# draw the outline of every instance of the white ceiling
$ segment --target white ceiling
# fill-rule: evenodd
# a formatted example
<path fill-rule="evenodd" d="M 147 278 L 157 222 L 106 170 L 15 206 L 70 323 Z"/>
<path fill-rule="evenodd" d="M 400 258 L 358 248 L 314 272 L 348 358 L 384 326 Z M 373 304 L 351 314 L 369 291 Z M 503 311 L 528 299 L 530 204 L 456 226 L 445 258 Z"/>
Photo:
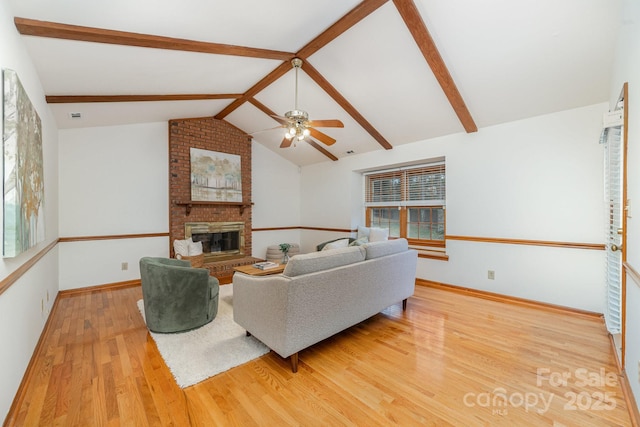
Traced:
<path fill-rule="evenodd" d="M 480 133 L 483 127 L 534 116 L 607 101 L 616 35 L 621 21 L 621 0 L 413 0 Z M 308 58 L 309 63 L 393 146 L 465 131 L 461 123 L 399 13 L 393 1 L 389 1 Z M 81 0 L 7 0 L 15 17 L 192 40 L 289 52 L 293 55 L 361 2 L 354 0 L 254 0 L 232 1 L 190 0 L 119 0 L 96 2 Z M 159 95 L 182 94 L 243 94 L 283 62 L 277 60 L 105 44 L 25 35 L 23 39 L 39 73 L 46 95 Z M 231 103 L 233 99 L 189 101 L 115 102 L 49 104 L 60 128 L 71 128 L 162 121 L 174 118 L 214 116 Z M 350 150 L 359 153 L 385 149 L 306 73 L 299 72 L 299 107 L 309 112 L 311 119 L 340 119 L 346 126 L 342 129 L 320 128 L 338 141 L 326 149 L 339 159 Z M 254 134 L 254 139 L 296 164 L 304 165 L 331 160 L 305 142 L 286 149 L 279 148 L 284 132 L 283 128 Z M 292 70 L 256 95 L 255 99 L 280 115 L 294 108 L 294 74 Z M 275 127 L 279 124 L 249 102 L 242 105 L 224 118 L 247 133 Z M 70 119 L 70 112 L 82 112 L 82 119 Z"/>

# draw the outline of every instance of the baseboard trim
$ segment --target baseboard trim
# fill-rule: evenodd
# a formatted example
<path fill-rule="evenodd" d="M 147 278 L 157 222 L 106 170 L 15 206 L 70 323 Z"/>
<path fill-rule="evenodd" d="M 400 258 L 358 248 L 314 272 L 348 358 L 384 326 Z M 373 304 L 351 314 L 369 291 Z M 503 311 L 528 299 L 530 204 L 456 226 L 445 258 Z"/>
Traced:
<path fill-rule="evenodd" d="M 611 348 L 615 358 L 616 365 L 618 372 L 618 377 L 623 391 L 623 395 L 633 427 L 638 427 L 640 418 L 640 414 L 632 391 L 628 379 L 625 369 L 622 366 L 619 357 L 617 357 L 617 353 L 616 344 L 613 335 L 609 334 Z"/>
<path fill-rule="evenodd" d="M 60 298 L 64 298 L 76 295 L 85 293 L 98 292 L 108 290 L 114 290 L 138 286 L 142 284 L 140 279 L 135 280 L 125 281 L 93 286 L 74 289 L 64 290 L 59 291 L 58 296 Z"/>
<path fill-rule="evenodd" d="M 603 314 L 585 310 L 564 306 L 547 303 L 516 297 L 470 288 L 453 285 L 417 278 L 415 283 L 418 285 L 440 289 L 490 300 L 505 303 L 531 307 L 549 311 L 558 312 L 586 317 L 604 322 L 604 318 Z"/>

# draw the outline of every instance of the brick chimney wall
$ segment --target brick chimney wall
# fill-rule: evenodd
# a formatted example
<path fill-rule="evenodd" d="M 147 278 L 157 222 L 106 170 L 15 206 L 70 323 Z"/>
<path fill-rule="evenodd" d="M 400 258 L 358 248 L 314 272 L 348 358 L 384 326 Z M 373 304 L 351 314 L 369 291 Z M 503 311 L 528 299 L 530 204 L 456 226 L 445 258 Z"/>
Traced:
<path fill-rule="evenodd" d="M 218 205 L 211 206 L 203 205 L 193 205 L 190 214 L 186 215 L 186 206 L 176 206 L 175 201 L 186 202 L 191 201 L 190 176 L 190 148 L 195 148 L 237 155 L 241 156 L 242 189 L 243 203 L 251 203 L 252 198 L 251 191 L 251 140 L 246 134 L 225 121 L 207 117 L 208 118 L 177 119 L 169 121 L 169 186 L 170 211 L 169 209 L 171 257 L 176 256 L 173 252 L 173 240 L 185 238 L 184 223 L 189 222 L 217 222 L 240 221 L 244 222 L 244 250 L 245 256 L 252 256 L 252 240 L 251 236 L 252 220 L 252 211 L 250 206 L 245 208 L 242 215 L 238 206 L 230 206 Z"/>

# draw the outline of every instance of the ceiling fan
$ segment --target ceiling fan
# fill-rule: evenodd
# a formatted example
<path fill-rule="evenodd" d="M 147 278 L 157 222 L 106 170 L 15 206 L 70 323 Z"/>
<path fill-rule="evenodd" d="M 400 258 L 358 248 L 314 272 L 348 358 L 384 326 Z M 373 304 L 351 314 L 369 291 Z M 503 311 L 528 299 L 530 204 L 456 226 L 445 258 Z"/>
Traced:
<path fill-rule="evenodd" d="M 295 72 L 295 104 L 294 109 L 285 113 L 284 117 L 276 115 L 271 116 L 280 124 L 282 128 L 286 128 L 287 132 L 282 141 L 280 148 L 286 148 L 298 141 L 302 141 L 311 137 L 329 146 L 335 143 L 335 139 L 316 129 L 316 127 L 325 127 L 344 128 L 342 121 L 336 119 L 326 120 L 309 120 L 309 116 L 306 111 L 298 109 L 298 71 L 301 67 L 303 62 L 301 58 L 293 58 L 291 62 Z"/>

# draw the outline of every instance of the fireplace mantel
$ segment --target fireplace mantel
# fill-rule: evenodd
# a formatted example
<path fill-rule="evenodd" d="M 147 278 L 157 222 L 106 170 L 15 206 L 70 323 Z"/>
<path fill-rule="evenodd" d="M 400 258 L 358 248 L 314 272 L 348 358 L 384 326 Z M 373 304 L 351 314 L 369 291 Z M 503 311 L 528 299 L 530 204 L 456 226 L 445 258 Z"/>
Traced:
<path fill-rule="evenodd" d="M 253 205 L 253 203 L 235 202 L 223 202 L 201 201 L 174 201 L 173 203 L 178 206 L 185 206 L 185 212 L 187 216 L 190 215 L 193 206 L 201 205 L 205 205 L 209 206 L 213 205 L 222 206 L 238 206 L 240 215 L 244 214 L 244 209 Z"/>

